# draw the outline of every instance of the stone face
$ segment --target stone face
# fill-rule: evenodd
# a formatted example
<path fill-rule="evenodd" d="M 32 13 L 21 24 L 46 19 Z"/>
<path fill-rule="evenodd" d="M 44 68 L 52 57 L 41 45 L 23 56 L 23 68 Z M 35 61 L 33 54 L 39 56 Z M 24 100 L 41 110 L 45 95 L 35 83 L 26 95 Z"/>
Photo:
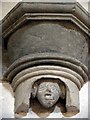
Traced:
<path fill-rule="evenodd" d="M 53 106 L 58 100 L 62 93 L 60 88 L 58 84 L 59 83 L 54 83 L 50 81 L 47 81 L 47 78 L 46 81 L 39 84 L 40 85 L 36 87 L 38 87 L 37 90 L 37 94 L 36 92 L 37 96 L 37 97 L 39 101 L 44 107 L 48 108 Z M 43 82 L 43 79 L 42 80 Z"/>

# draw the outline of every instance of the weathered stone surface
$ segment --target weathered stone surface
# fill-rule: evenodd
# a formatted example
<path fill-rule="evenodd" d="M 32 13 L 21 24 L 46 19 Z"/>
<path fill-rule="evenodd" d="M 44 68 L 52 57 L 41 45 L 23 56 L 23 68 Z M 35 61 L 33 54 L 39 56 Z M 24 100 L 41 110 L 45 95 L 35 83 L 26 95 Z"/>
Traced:
<path fill-rule="evenodd" d="M 58 102 L 59 97 L 61 97 L 62 93 L 62 91 L 58 83 L 56 82 L 51 81 L 53 80 L 46 79 L 46 80 L 42 78 L 42 82 L 40 84 L 39 82 L 39 86 L 37 83 L 37 87 L 35 84 L 33 89 L 33 91 L 34 89 L 33 94 L 36 88 L 37 89 L 36 94 L 36 96 L 41 104 L 45 107 L 48 108 L 52 107 L 55 103 L 56 105 L 57 100 Z"/>
<path fill-rule="evenodd" d="M 31 89 L 32 85 L 29 81 L 29 84 L 28 82 L 24 82 L 23 84 L 22 82 L 16 90 L 15 93 L 15 113 L 19 114 L 20 112 L 27 113 L 29 109 L 29 101 L 31 94 Z"/>
<path fill-rule="evenodd" d="M 12 11 L 4 18 L 2 22 L 3 22 L 3 32 L 4 38 L 11 34 L 13 32 L 26 22 L 27 22 L 29 19 L 31 23 L 31 19 L 32 20 L 62 20 L 72 21 L 74 23 L 81 29 L 88 34 L 88 29 L 89 31 L 88 27 L 90 27 L 90 23 L 88 22 L 90 18 L 89 19 L 89 14 L 83 8 L 79 3 L 75 2 L 64 2 L 60 1 L 60 3 L 57 3 L 57 1 L 54 5 L 53 2 L 48 3 L 48 2 L 43 3 L 39 2 L 38 3 L 36 2 L 22 2 L 18 4 L 13 9 L 13 11 Z M 24 14 L 26 13 L 31 13 L 29 14 Z M 46 13 L 47 14 L 42 14 L 42 13 Z M 53 12 L 53 17 L 52 15 Z M 15 27 L 14 25 L 15 23 Z M 37 14 L 38 13 L 40 14 Z"/>
<path fill-rule="evenodd" d="M 63 94 L 61 98 L 66 98 L 66 107 L 67 112 L 73 112 L 73 114 L 72 115 L 78 112 L 79 110 L 79 101 L 78 94 L 79 96 L 79 91 L 83 85 L 85 80 L 87 81 L 87 79 L 88 79 L 85 71 L 81 67 L 81 66 L 74 68 L 76 66 L 71 67 L 75 69 L 73 69 L 67 68 L 70 67 L 70 66 L 69 62 L 72 60 L 72 66 L 74 64 L 73 62 L 75 62 L 77 65 L 78 63 L 78 61 L 73 61 L 75 59 L 69 59 L 67 58 L 63 65 L 65 64 L 65 68 L 64 66 L 60 67 L 55 65 L 44 65 L 40 64 L 41 65 L 37 66 L 30 67 L 25 64 L 24 66 L 28 66 L 22 69 L 24 70 L 19 70 L 19 65 L 24 64 L 25 61 L 21 61 L 23 60 L 21 58 L 20 61 L 15 63 L 13 67 L 13 64 L 7 73 L 8 77 L 7 75 L 8 80 L 12 79 L 13 77 L 12 85 L 13 89 L 15 92 L 15 113 L 19 113 L 18 114 L 23 112 L 27 112 L 29 108 L 30 104 L 29 99 L 30 101 L 31 91 L 33 94 L 34 97 L 35 95 L 35 93 L 32 92 L 32 89 L 33 84 L 38 80 L 41 79 L 41 82 L 43 82 L 43 78 L 48 79 L 48 78 L 53 80 L 54 79 L 58 79 L 64 83 L 67 89 L 66 90 L 67 96 L 65 96 L 65 89 L 63 90 Z M 67 60 L 71 60 L 69 61 L 68 64 L 69 65 L 68 67 L 66 66 Z M 77 70 L 80 70 L 79 73 L 76 71 L 75 72 L 76 68 L 77 68 Z M 76 99 L 72 96 L 74 96 L 78 99 Z M 31 60 L 25 59 L 29 61 Z M 84 76 L 85 79 L 83 79 Z M 45 64 L 45 62 L 43 63 Z M 58 83 L 57 81 L 56 83 Z M 47 57 L 48 59 L 48 56 Z M 31 65 L 31 62 L 30 63 Z M 42 95 L 43 97 L 43 94 Z M 40 102 L 40 99 L 39 100 Z"/>
<path fill-rule="evenodd" d="M 51 2 L 55 3 L 59 2 L 58 3 L 60 2 L 65 3 L 67 2 L 72 3 L 74 2 L 75 4 L 76 0 L 62 0 L 64 1 L 60 0 L 30 0 L 32 1 L 26 0 L 21 0 L 24 2 L 47 2 L 51 3 L 49 2 L 53 3 Z"/>
<path fill-rule="evenodd" d="M 20 84 L 17 88 L 15 92 L 15 99 L 16 97 L 15 101 L 16 99 L 15 106 L 15 113 L 26 112 L 27 112 L 27 111 L 29 108 L 31 102 L 28 102 L 32 99 L 30 99 L 31 93 L 30 91 L 34 90 L 31 88 L 35 87 L 33 86 L 38 83 L 37 80 L 38 79 L 39 79 L 40 82 L 39 81 L 39 85 L 41 83 L 47 84 L 48 82 L 46 81 L 50 80 L 51 82 L 48 83 L 53 84 L 54 82 L 54 86 L 56 84 L 58 79 L 54 79 L 53 80 L 54 76 L 50 76 L 53 78 L 47 78 L 48 76 L 46 77 L 47 76 L 42 76 L 45 78 L 40 78 L 42 79 L 36 78 L 31 79 L 33 80 L 28 79 L 28 80 Z M 72 115 L 79 111 L 79 91 L 76 85 L 72 82 L 67 80 L 67 79 L 61 77 L 59 78 L 61 82 L 60 82 L 59 86 L 60 84 L 61 86 L 60 88 L 61 88 L 61 92 L 63 92 L 61 96 L 62 99 L 65 99 L 66 97 L 66 108 L 67 112 L 73 112 L 73 114 Z M 39 100 L 42 105 L 46 107 L 48 107 L 46 103 L 42 103 L 45 102 L 43 98 L 43 96 L 45 93 L 45 92 L 43 93 L 43 89 L 41 95 L 42 96 L 38 96 L 38 92 L 37 91 L 37 95 L 35 95 Z M 62 86 L 63 84 L 64 86 L 65 83 L 66 88 L 66 89 L 65 91 L 65 87 Z M 35 80 L 37 82 L 34 84 Z M 64 84 L 63 83 L 62 85 L 62 81 L 64 83 Z M 57 96 L 60 97 L 60 96 L 61 95 Z M 33 87 L 31 87 L 32 85 Z M 52 95 L 54 95 L 53 93 Z M 38 89 L 39 91 L 39 88 Z M 49 100 L 48 101 L 49 103 Z"/>
<path fill-rule="evenodd" d="M 46 108 L 52 108 L 58 102 L 60 102 L 58 98 L 62 99 L 66 112 L 71 112 L 74 114 L 79 112 L 79 90 L 83 87 L 84 83 L 88 81 L 88 71 L 87 66 L 88 68 L 89 48 L 90 48 L 88 38 L 90 37 L 89 33 L 90 29 L 89 28 L 90 24 L 87 22 L 89 14 L 77 3 L 60 2 L 61 3 L 29 3 L 20 3 L 2 20 L 4 44 L 3 45 L 4 53 L 3 57 L 7 56 L 9 58 L 8 62 L 4 64 L 8 68 L 4 75 L 4 79 L 11 83 L 15 94 L 15 114 L 23 113 L 27 113 L 31 104 L 32 99 L 37 98 L 40 103 L 40 105 Z M 10 67 L 7 66 L 10 65 Z"/>
<path fill-rule="evenodd" d="M 15 33 L 13 34 L 9 40 L 8 44 L 8 48 L 9 56 L 11 60 L 12 61 L 13 61 L 25 55 L 30 54 L 38 53 L 42 53 L 49 52 L 47 53 L 53 52 L 53 54 L 56 53 L 60 53 L 62 56 L 63 54 L 77 59 L 83 63 L 87 65 L 88 51 L 88 44 L 84 36 L 80 33 L 74 30 L 70 29 L 68 29 L 60 25 L 56 22 L 52 23 L 48 22 L 47 23 L 43 22 L 40 22 L 39 24 L 35 22 L 33 26 L 33 24 L 32 22 L 32 24 L 24 27 L 20 29 Z"/>

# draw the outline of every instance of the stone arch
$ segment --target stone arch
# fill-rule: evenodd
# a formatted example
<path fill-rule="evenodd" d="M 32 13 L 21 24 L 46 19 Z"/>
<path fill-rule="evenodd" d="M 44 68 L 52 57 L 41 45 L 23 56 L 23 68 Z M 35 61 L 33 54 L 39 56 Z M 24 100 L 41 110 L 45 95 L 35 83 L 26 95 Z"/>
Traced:
<path fill-rule="evenodd" d="M 21 90 L 22 94 L 23 92 L 27 93 L 23 96 L 23 99 L 19 97 L 16 97 L 16 101 L 19 102 L 15 105 L 16 107 L 15 112 L 18 113 L 21 111 L 26 112 L 28 111 L 29 107 L 29 99 L 31 96 L 30 91 L 31 93 L 30 89 L 31 90 L 33 83 L 37 81 L 37 80 L 43 78 L 41 77 L 48 78 L 53 78 L 58 79 L 65 83 L 65 84 L 67 88 L 66 103 L 67 112 L 68 110 L 70 113 L 70 109 L 71 111 L 73 110 L 73 112 L 79 111 L 79 105 L 78 100 L 79 102 L 78 98 L 79 100 L 79 91 L 76 85 L 71 81 L 67 82 L 67 79 L 66 79 L 62 77 L 51 75 L 41 75 L 43 76 L 34 77 L 30 79 L 29 79 L 26 81 L 25 81 L 19 85 L 15 92 L 17 96 L 19 91 L 21 91 L 18 89 L 22 88 L 22 92 Z M 25 91 L 25 88 L 27 89 Z M 26 86 L 27 86 L 27 87 L 23 87 Z M 28 92 L 24 92 L 26 91 L 27 91 Z M 75 90 L 75 95 L 74 93 Z M 74 109 L 72 109 L 73 107 Z M 31 81 L 33 82 L 30 82 Z"/>

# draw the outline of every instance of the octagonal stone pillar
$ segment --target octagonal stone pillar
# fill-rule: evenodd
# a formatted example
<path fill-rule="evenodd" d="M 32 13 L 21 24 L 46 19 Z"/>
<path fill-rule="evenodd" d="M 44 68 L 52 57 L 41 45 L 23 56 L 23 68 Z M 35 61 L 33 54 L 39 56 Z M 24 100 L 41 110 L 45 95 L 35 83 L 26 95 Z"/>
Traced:
<path fill-rule="evenodd" d="M 15 96 L 15 113 L 19 114 L 21 112 L 25 112 L 27 113 L 30 106 L 30 98 L 32 98 L 33 91 L 33 86 L 36 82 L 40 80 L 39 84 L 48 80 L 50 84 L 51 81 L 58 83 L 62 91 L 60 96 L 62 100 L 66 100 L 65 101 L 66 112 L 79 112 L 79 91 L 82 87 L 88 80 L 88 58 L 89 54 L 90 24 L 87 20 L 89 17 L 89 13 L 86 12 L 79 3 L 75 2 L 55 3 L 39 3 L 22 2 L 17 4 L 9 14 L 2 20 L 3 35 L 3 79 L 11 83 Z"/>

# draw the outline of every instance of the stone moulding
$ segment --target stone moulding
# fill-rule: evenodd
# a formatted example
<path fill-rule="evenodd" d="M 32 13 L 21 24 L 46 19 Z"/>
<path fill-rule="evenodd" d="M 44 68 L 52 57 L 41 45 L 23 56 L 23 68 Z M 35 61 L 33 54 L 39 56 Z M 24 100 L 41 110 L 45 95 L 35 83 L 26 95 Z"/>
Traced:
<path fill-rule="evenodd" d="M 84 9 L 80 4 L 76 2 L 74 3 L 61 3 L 63 2 L 59 3 L 38 3 L 22 2 L 18 4 L 12 9 L 12 10 L 2 21 L 3 31 L 2 29 L 3 33 L 3 37 L 5 38 L 12 33 L 26 22 L 29 20 L 29 21 L 36 20 L 62 20 L 71 21 L 75 24 L 83 31 L 87 34 L 89 35 L 90 21 L 89 23 L 90 19 L 90 14 L 86 11 Z"/>
<path fill-rule="evenodd" d="M 44 64 L 48 65 L 52 64 L 50 65 L 58 65 L 56 66 L 60 65 L 58 66 L 63 65 L 65 67 L 70 69 L 78 73 L 83 77 L 84 81 L 84 82 L 88 80 L 88 71 L 86 66 L 76 59 L 71 57 L 63 56 L 58 56 L 60 55 L 56 53 L 56 55 L 52 53 L 45 53 L 47 54 L 43 53 L 39 54 L 41 53 L 37 54 L 34 54 L 30 56 L 31 55 L 23 57 L 15 61 L 8 69 L 4 75 L 4 77 L 6 77 L 9 82 L 13 79 L 16 74 L 22 70 L 28 68 L 28 67 L 32 67 L 40 65 L 44 65 Z"/>
<path fill-rule="evenodd" d="M 19 114 L 21 111 L 26 112 L 28 112 L 30 104 L 29 103 L 31 89 L 34 83 L 38 80 L 44 78 L 58 79 L 63 82 L 66 86 L 67 90 L 66 102 L 66 106 L 67 112 L 72 112 L 74 113 L 79 111 L 79 91 L 84 84 L 84 83 L 88 81 L 88 71 L 86 67 L 86 66 L 76 59 L 69 57 L 63 56 L 59 56 L 59 54 L 54 54 L 46 53 L 42 54 L 44 53 L 36 55 L 35 54 L 30 56 L 28 55 L 21 58 L 13 63 L 8 69 L 4 76 L 5 77 L 4 79 L 10 82 L 11 81 L 12 86 L 13 90 L 15 93 L 15 113 Z M 73 95 L 76 97 L 75 99 L 73 96 Z M 72 102 L 69 102 L 70 101 Z"/>
<path fill-rule="evenodd" d="M 39 54 L 41 53 L 38 54 L 28 55 L 21 58 L 15 61 L 8 69 L 4 75 L 4 79 L 8 81 L 9 82 L 11 82 L 13 90 L 15 93 L 15 113 L 18 114 L 21 112 L 28 112 L 30 104 L 29 99 L 30 101 L 31 91 L 32 87 L 35 82 L 40 79 L 45 78 L 57 79 L 61 81 L 65 84 L 66 88 L 66 94 L 67 92 L 66 101 L 66 106 L 67 112 L 72 112 L 74 113 L 79 111 L 79 91 L 84 84 L 85 83 L 88 81 L 88 71 L 86 66 L 76 59 L 71 57 L 66 56 L 62 56 L 56 53 L 57 54 L 45 53 Z"/>

